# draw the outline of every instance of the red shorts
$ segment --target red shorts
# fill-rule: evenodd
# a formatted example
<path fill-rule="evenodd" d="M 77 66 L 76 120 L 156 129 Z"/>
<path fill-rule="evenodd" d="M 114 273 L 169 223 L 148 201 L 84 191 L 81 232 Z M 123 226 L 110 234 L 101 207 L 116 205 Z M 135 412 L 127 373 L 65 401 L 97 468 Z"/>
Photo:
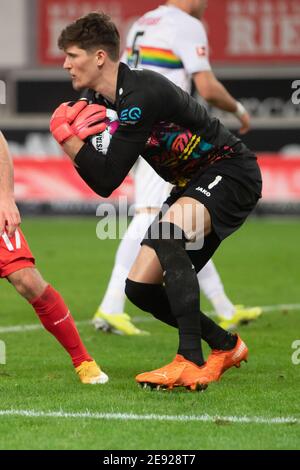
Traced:
<path fill-rule="evenodd" d="M 31 252 L 27 242 L 20 228 L 18 228 L 15 233 L 10 239 L 5 232 L 0 238 L 0 277 L 4 278 L 17 271 L 24 268 L 31 267 L 35 267 L 35 260 Z"/>

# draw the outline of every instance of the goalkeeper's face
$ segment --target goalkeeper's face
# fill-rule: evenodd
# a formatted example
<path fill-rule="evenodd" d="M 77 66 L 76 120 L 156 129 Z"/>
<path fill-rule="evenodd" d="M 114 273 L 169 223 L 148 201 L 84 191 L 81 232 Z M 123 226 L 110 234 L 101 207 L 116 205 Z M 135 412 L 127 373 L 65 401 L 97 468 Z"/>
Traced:
<path fill-rule="evenodd" d="M 100 77 L 99 56 L 99 51 L 87 51 L 78 47 L 74 45 L 68 47 L 65 51 L 66 57 L 64 63 L 63 68 L 69 72 L 72 80 L 72 85 L 75 90 L 80 90 L 85 88 L 89 88 L 94 89 Z"/>

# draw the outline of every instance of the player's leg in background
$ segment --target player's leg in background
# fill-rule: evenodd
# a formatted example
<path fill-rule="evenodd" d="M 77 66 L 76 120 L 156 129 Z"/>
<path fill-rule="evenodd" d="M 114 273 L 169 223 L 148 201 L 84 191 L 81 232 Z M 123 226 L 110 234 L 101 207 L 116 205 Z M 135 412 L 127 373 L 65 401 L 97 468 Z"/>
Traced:
<path fill-rule="evenodd" d="M 120 243 L 115 259 L 115 263 L 107 289 L 103 299 L 93 319 L 95 327 L 104 331 L 108 331 L 119 334 L 134 335 L 146 334 L 145 332 L 137 328 L 133 323 L 128 315 L 124 312 L 125 298 L 125 282 L 132 265 L 139 251 L 141 242 L 148 228 L 152 223 L 170 192 L 171 186 L 155 173 L 148 163 L 140 157 L 134 168 L 134 197 L 136 213 L 128 229 Z"/>
<path fill-rule="evenodd" d="M 142 330 L 138 329 L 132 322 L 130 318 L 124 311 L 126 298 L 125 293 L 125 282 L 131 267 L 139 251 L 141 241 L 156 215 L 156 211 L 149 211 L 145 210 L 146 211 L 135 214 L 130 224 L 121 241 L 116 254 L 114 267 L 108 285 L 107 289 L 101 302 L 93 319 L 93 323 L 96 329 L 100 329 L 104 331 L 110 331 L 117 334 L 136 335 L 146 334 Z"/>
<path fill-rule="evenodd" d="M 229 329 L 236 328 L 239 324 L 257 319 L 261 314 L 263 310 L 259 307 L 252 307 L 246 308 L 241 305 L 233 305 L 233 304 L 225 293 L 224 286 L 216 268 L 212 260 L 209 260 L 197 275 L 200 287 L 200 289 L 211 303 L 218 317 L 218 319 L 222 328 Z"/>
<path fill-rule="evenodd" d="M 105 383 L 108 379 L 107 375 L 103 373 L 89 354 L 86 349 L 81 339 L 70 311 L 60 294 L 44 280 L 38 270 L 33 267 L 25 267 L 9 274 L 7 277 L 8 281 L 14 286 L 18 293 L 26 299 L 32 306 L 46 330 L 50 332 L 60 343 L 69 354 L 80 379 L 83 383 Z"/>
<path fill-rule="evenodd" d="M 209 260 L 205 266 L 201 269 L 197 276 L 198 278 L 200 289 L 207 298 L 211 303 L 214 309 L 218 315 L 223 315 L 227 317 L 231 317 L 234 310 L 234 306 L 233 305 L 225 293 L 223 284 L 214 264 L 212 260 Z"/>
<path fill-rule="evenodd" d="M 115 258 L 115 262 L 111 277 L 108 286 L 101 303 L 98 308 L 105 313 L 114 315 L 123 312 L 126 298 L 125 293 L 125 282 L 131 267 L 139 251 L 141 242 L 148 228 L 151 224 L 156 216 L 156 212 L 148 212 L 145 208 L 145 212 L 136 213 L 132 220 L 119 245 Z"/>

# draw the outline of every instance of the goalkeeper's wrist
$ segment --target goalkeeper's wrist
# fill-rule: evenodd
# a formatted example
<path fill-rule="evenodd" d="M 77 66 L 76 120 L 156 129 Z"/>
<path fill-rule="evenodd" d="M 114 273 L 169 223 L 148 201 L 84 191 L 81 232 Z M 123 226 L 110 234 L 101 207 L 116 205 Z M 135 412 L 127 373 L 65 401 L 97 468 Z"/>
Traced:
<path fill-rule="evenodd" d="M 233 114 L 239 119 L 247 112 L 246 109 L 241 102 L 237 101 L 236 103 L 237 107 L 236 111 Z"/>
<path fill-rule="evenodd" d="M 62 123 L 58 128 L 53 131 L 52 132 L 53 137 L 55 138 L 60 145 L 62 145 L 69 139 L 75 135 L 74 132 L 71 127 L 68 123 Z"/>

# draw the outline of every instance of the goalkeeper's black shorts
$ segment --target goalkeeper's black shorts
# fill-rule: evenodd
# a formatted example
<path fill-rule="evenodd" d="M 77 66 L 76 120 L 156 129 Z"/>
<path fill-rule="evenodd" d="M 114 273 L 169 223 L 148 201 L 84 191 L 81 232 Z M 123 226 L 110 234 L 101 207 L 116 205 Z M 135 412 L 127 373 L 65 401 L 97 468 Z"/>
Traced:
<path fill-rule="evenodd" d="M 256 205 L 261 195 L 262 183 L 260 170 L 255 155 L 248 151 L 238 154 L 233 158 L 219 161 L 214 163 L 197 176 L 184 188 L 174 189 L 164 205 L 162 211 L 156 218 L 148 230 L 142 243 L 146 245 L 148 240 L 156 233 L 155 227 L 164 213 L 181 197 L 190 197 L 202 203 L 210 213 L 212 224 L 212 232 L 205 237 L 203 247 L 198 250 L 187 251 L 197 272 L 202 269 L 215 252 L 222 240 L 238 229 L 244 222 Z"/>
<path fill-rule="evenodd" d="M 221 241 L 240 227 L 255 207 L 261 195 L 262 183 L 260 170 L 255 155 L 249 152 L 241 153 L 233 158 L 229 159 L 220 160 L 211 165 L 184 188 L 177 191 L 176 187 L 166 202 L 170 207 L 180 197 L 190 197 L 202 203 L 208 210 L 211 217 L 213 230 L 219 239 Z"/>

